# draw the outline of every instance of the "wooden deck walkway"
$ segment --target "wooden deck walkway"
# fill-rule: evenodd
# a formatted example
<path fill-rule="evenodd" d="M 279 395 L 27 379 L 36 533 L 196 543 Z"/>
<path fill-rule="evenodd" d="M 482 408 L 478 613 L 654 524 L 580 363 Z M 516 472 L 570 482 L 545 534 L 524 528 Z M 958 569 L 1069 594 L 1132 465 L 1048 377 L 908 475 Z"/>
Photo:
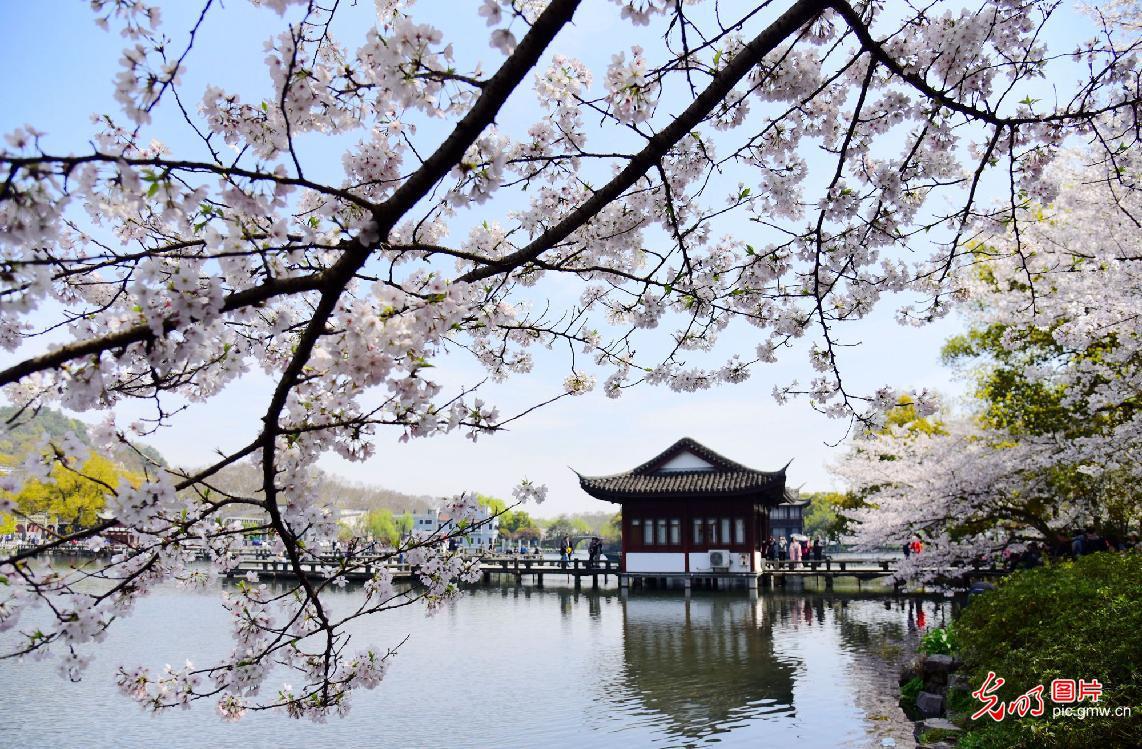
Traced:
<path fill-rule="evenodd" d="M 524 577 L 529 577 L 539 586 L 543 585 L 544 576 L 566 576 L 579 586 L 583 578 L 590 578 L 596 587 L 601 577 L 604 582 L 619 575 L 619 560 L 603 560 L 591 565 L 585 560 L 576 559 L 566 562 L 525 557 L 508 556 L 503 557 L 487 557 L 480 560 L 479 564 L 484 582 L 489 584 L 495 576 L 509 575 L 521 584 Z M 384 561 L 355 560 L 351 569 L 341 571 L 342 557 L 326 557 L 317 562 L 304 562 L 301 567 L 306 573 L 322 579 L 340 575 L 350 582 L 362 582 L 371 578 L 383 566 L 389 570 L 394 581 L 415 582 L 415 575 L 410 565 Z M 247 557 L 230 573 L 230 577 L 241 577 L 253 572 L 261 579 L 289 579 L 295 577 L 295 572 L 288 561 L 274 557 Z"/>
<path fill-rule="evenodd" d="M 897 558 L 831 558 L 798 562 L 765 560 L 763 569 L 757 572 L 721 570 L 695 571 L 688 573 L 628 573 L 619 571 L 619 560 L 602 560 L 592 565 L 579 558 L 567 562 L 524 556 L 491 556 L 479 560 L 483 583 L 488 584 L 498 577 L 507 576 L 522 584 L 525 578 L 542 587 L 546 576 L 562 577 L 578 586 L 588 577 L 596 588 L 601 580 L 606 584 L 613 576 L 621 587 L 632 585 L 668 585 L 667 581 L 680 581 L 686 589 L 696 582 L 700 586 L 719 587 L 723 584 L 740 583 L 751 589 L 784 586 L 788 580 L 812 578 L 830 588 L 837 578 L 856 579 L 859 588 L 864 582 L 893 577 L 901 560 Z M 375 561 L 356 559 L 351 569 L 342 570 L 343 558 L 333 556 L 301 565 L 306 572 L 318 578 L 341 576 L 352 583 L 369 580 L 382 565 L 389 570 L 394 581 L 415 582 L 415 574 L 409 565 L 392 562 L 378 557 Z M 253 556 L 242 560 L 230 576 L 239 578 L 253 571 L 260 579 L 289 579 L 295 576 L 292 566 L 280 557 Z M 997 567 L 980 565 L 969 573 L 970 578 L 984 578 L 1006 574 L 1006 570 Z"/>

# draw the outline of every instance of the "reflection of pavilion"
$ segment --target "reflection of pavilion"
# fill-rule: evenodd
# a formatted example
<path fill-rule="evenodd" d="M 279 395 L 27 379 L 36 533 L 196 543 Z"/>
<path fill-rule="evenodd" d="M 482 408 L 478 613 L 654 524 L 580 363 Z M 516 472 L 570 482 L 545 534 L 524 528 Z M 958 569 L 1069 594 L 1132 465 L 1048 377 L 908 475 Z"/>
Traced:
<path fill-rule="evenodd" d="M 620 684 L 646 709 L 662 715 L 668 723 L 663 728 L 673 735 L 695 738 L 727 730 L 729 722 L 793 709 L 793 666 L 774 659 L 771 625 L 758 601 L 739 598 L 663 598 L 640 596 L 623 601 L 624 643 L 624 665 Z"/>

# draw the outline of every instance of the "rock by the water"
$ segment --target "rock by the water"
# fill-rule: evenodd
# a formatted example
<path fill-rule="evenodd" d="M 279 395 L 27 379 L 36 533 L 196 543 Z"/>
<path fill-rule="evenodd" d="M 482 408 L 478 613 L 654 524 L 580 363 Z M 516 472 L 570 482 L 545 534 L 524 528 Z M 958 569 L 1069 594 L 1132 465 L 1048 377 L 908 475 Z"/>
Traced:
<path fill-rule="evenodd" d="M 920 713 L 926 718 L 931 718 L 940 716 L 943 711 L 944 699 L 943 695 L 926 692 L 920 692 L 916 698 L 916 706 Z"/>
<path fill-rule="evenodd" d="M 947 675 L 940 673 L 927 673 L 924 679 L 923 691 L 941 694 L 945 692 L 947 683 Z"/>
<path fill-rule="evenodd" d="M 911 658 L 904 666 L 899 676 L 899 684 L 902 686 L 913 678 L 922 676 L 923 670 L 923 660 L 918 656 Z"/>
<path fill-rule="evenodd" d="M 914 729 L 914 735 L 924 749 L 940 749 L 944 747 L 954 747 L 961 732 L 960 728 L 953 723 L 943 718 L 931 718 L 916 723 Z"/>
<path fill-rule="evenodd" d="M 968 677 L 964 674 L 957 673 L 949 675 L 947 682 L 949 689 L 959 689 L 967 691 L 968 689 Z"/>
<path fill-rule="evenodd" d="M 925 656 L 923 663 L 923 668 L 926 673 L 948 673 L 955 667 L 953 656 L 936 654 Z"/>
<path fill-rule="evenodd" d="M 916 732 L 921 734 L 927 731 L 940 731 L 958 734 L 961 730 L 957 725 L 944 718 L 930 718 L 916 723 Z"/>

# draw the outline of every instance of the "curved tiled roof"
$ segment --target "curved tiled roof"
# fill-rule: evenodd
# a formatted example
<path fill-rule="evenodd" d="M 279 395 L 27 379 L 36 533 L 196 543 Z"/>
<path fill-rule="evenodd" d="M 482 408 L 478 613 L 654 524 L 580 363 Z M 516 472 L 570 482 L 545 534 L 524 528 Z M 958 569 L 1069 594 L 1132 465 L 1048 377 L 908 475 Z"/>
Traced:
<path fill-rule="evenodd" d="M 759 495 L 770 501 L 781 502 L 785 497 L 785 469 L 770 472 L 752 469 L 730 460 L 689 438 L 683 438 L 654 458 L 627 472 L 609 476 L 593 477 L 579 475 L 581 488 L 593 497 L 610 501 L 645 498 L 672 498 Z M 713 470 L 660 471 L 661 467 L 683 452 L 691 453 L 713 465 Z"/>

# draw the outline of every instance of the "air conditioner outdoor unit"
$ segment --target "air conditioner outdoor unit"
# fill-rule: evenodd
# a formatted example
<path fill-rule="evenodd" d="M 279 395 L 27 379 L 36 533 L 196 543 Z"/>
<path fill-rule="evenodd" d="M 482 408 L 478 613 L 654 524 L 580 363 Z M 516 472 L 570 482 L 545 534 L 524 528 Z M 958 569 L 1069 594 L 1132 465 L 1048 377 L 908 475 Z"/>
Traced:
<path fill-rule="evenodd" d="M 728 551 L 725 550 L 709 551 L 709 560 L 711 569 L 726 568 L 728 569 L 730 565 L 730 556 Z"/>

